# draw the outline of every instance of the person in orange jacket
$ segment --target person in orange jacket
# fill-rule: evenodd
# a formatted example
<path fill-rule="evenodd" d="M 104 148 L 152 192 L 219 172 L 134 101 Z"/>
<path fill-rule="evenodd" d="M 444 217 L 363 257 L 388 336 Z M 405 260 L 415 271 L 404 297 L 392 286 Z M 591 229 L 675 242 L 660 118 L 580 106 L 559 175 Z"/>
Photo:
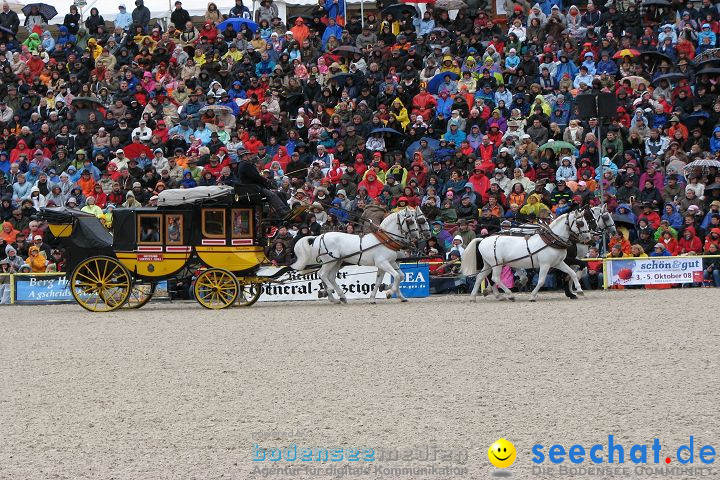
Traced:
<path fill-rule="evenodd" d="M 91 172 L 88 170 L 83 170 L 81 175 L 76 184 L 82 189 L 83 194 L 85 197 L 93 195 L 94 189 L 96 183 L 92 176 Z"/>

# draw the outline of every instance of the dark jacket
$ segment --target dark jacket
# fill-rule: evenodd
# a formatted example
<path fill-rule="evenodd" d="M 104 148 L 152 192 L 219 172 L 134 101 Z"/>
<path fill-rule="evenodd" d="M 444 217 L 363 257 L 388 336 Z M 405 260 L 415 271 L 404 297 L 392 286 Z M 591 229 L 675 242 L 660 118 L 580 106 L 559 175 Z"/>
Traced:
<path fill-rule="evenodd" d="M 136 0 L 135 2 L 136 8 L 132 12 L 133 24 L 141 26 L 147 31 L 151 16 L 150 9 L 144 6 L 144 0 Z"/>
<path fill-rule="evenodd" d="M 243 161 L 239 164 L 238 171 L 239 184 L 254 184 L 269 189 L 274 188 L 273 183 L 268 179 L 262 176 L 258 171 L 254 163 L 247 161 Z"/>
<path fill-rule="evenodd" d="M 171 21 L 175 26 L 176 28 L 181 30 L 184 29 L 187 22 L 192 21 L 188 11 L 182 8 L 178 9 L 174 9 L 171 15 Z"/>
<path fill-rule="evenodd" d="M 20 23 L 18 15 L 14 11 L 10 10 L 6 13 L 0 11 L 0 26 L 8 28 L 17 34 Z"/>

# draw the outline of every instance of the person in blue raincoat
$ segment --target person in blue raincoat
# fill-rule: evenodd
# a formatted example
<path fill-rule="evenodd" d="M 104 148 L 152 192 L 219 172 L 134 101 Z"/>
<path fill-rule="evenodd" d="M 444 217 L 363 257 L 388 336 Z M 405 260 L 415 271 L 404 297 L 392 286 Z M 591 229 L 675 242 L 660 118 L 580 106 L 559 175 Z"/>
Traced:
<path fill-rule="evenodd" d="M 570 80 L 574 80 L 577 75 L 579 71 L 577 66 L 573 63 L 565 53 L 560 53 L 560 63 L 557 64 L 556 75 L 555 77 L 556 81 L 560 82 L 566 74 L 569 75 Z"/>
<path fill-rule="evenodd" d="M 667 220 L 671 227 L 675 228 L 676 230 L 681 228 L 683 226 L 684 222 L 682 215 L 678 211 L 677 206 L 671 202 L 665 203 L 663 213 L 660 220 Z"/>
<path fill-rule="evenodd" d="M 327 13 L 328 18 L 336 20 L 338 16 L 345 16 L 345 0 L 325 0 L 324 8 Z M 337 35 L 338 40 L 341 38 Z"/>
<path fill-rule="evenodd" d="M 342 35 L 342 27 L 338 26 L 335 21 L 335 18 L 331 17 L 328 20 L 328 24 L 322 36 L 322 42 L 323 50 L 325 50 L 328 40 L 333 36 L 339 41 Z"/>

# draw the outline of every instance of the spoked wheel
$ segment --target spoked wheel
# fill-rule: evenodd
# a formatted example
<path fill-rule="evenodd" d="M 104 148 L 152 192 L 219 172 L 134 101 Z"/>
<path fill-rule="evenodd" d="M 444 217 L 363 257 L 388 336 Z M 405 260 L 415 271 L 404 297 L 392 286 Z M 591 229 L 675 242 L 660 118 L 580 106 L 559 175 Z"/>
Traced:
<path fill-rule="evenodd" d="M 194 285 L 194 292 L 196 300 L 204 307 L 210 309 L 221 309 L 226 308 L 234 304 L 238 297 L 239 291 L 239 287 L 237 279 L 234 274 L 224 269 L 212 268 L 202 272 L 197 278 Z"/>
<path fill-rule="evenodd" d="M 77 303 L 87 310 L 94 312 L 109 312 L 120 308 L 127 300 L 131 290 L 132 281 L 129 272 L 117 259 L 105 256 L 90 257 L 78 264 L 72 274 L 70 284 L 71 292 Z"/>
<path fill-rule="evenodd" d="M 245 283 L 242 279 L 238 279 L 239 285 L 239 293 L 235 306 L 244 307 L 253 305 L 259 298 L 262 292 L 261 284 L 257 283 Z"/>
<path fill-rule="evenodd" d="M 156 287 L 156 282 L 151 282 L 149 283 L 134 283 L 127 301 L 123 306 L 123 308 L 138 309 L 148 303 L 154 294 Z"/>

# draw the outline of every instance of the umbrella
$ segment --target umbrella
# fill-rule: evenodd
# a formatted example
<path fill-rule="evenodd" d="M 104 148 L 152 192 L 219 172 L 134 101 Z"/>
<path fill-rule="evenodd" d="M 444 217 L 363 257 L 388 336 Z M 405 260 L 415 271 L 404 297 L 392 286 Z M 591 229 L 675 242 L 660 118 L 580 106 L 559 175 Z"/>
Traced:
<path fill-rule="evenodd" d="M 396 3 L 388 6 L 383 9 L 381 13 L 382 13 L 383 17 L 389 14 L 393 15 L 393 17 L 397 19 L 402 17 L 405 12 L 410 13 L 414 18 L 419 16 L 416 8 L 411 4 Z"/>
<path fill-rule="evenodd" d="M 710 192 L 714 190 L 720 190 L 720 183 L 716 182 L 712 184 L 706 187 L 705 186 L 704 192 Z"/>
<path fill-rule="evenodd" d="M 352 78 L 354 74 L 346 73 L 341 73 L 328 78 L 328 81 L 336 81 L 338 86 L 340 87 L 344 86 L 347 78 Z"/>
<path fill-rule="evenodd" d="M 672 4 L 670 0 L 643 0 L 642 5 L 645 6 L 652 6 L 652 5 L 660 7 L 668 7 Z"/>
<path fill-rule="evenodd" d="M 667 74 L 661 75 L 654 79 L 651 84 L 656 86 L 663 80 L 667 80 L 671 84 L 675 83 L 683 79 L 685 79 L 688 77 L 682 73 L 669 73 Z"/>
<path fill-rule="evenodd" d="M 636 226 L 632 216 L 628 214 L 612 214 L 613 221 L 617 225 L 624 225 L 633 228 Z"/>
<path fill-rule="evenodd" d="M 449 30 L 446 29 L 442 27 L 436 27 L 430 32 L 433 33 L 437 33 L 439 34 L 444 33 L 448 33 L 449 35 Z"/>
<path fill-rule="evenodd" d="M 463 1 L 459 0 L 437 0 L 435 3 L 435 8 L 445 10 L 458 10 L 467 7 L 467 6 Z"/>
<path fill-rule="evenodd" d="M 695 70 L 699 70 L 706 67 L 707 66 L 716 66 L 720 65 L 720 58 L 711 58 L 698 62 L 694 61 L 693 66 Z"/>
<path fill-rule="evenodd" d="M 70 103 L 75 108 L 79 109 L 98 108 L 96 107 L 104 108 L 104 106 L 99 100 L 89 97 L 74 97 Z"/>
<path fill-rule="evenodd" d="M 673 65 L 675 62 L 671 58 L 666 55 L 656 51 L 641 51 L 640 55 L 643 61 L 647 62 L 650 68 L 651 72 L 662 62 L 665 61 L 669 65 Z"/>
<path fill-rule="evenodd" d="M 713 49 L 708 49 L 704 51 L 699 54 L 693 59 L 693 63 L 697 65 L 706 61 L 715 60 L 720 60 L 720 48 L 711 48 Z"/>
<path fill-rule="evenodd" d="M 207 105 L 199 110 L 200 115 L 210 111 L 214 112 L 216 120 L 216 123 L 224 123 L 225 127 L 234 128 L 236 123 L 236 119 L 232 109 L 229 107 L 221 105 Z"/>
<path fill-rule="evenodd" d="M 695 112 L 685 118 L 683 122 L 688 129 L 693 128 L 698 125 L 700 119 L 702 118 L 709 119 L 709 113 L 703 111 Z"/>
<path fill-rule="evenodd" d="M 641 53 L 637 50 L 633 49 L 622 49 L 615 53 L 612 58 L 615 59 L 623 58 L 627 56 L 634 57 L 641 55 L 639 54 Z"/>
<path fill-rule="evenodd" d="M 8 35 L 9 37 L 13 37 L 13 39 L 16 35 L 11 29 L 3 26 L 0 26 L 0 32 L 1 32 Z"/>
<path fill-rule="evenodd" d="M 421 140 L 416 141 L 410 144 L 410 145 L 406 150 L 406 158 L 411 158 L 414 154 L 420 147 L 420 141 L 423 140 L 427 141 L 429 147 L 434 150 L 438 149 L 440 144 L 439 140 L 428 137 L 422 137 Z"/>
<path fill-rule="evenodd" d="M 125 156 L 129 159 L 135 159 L 141 156 L 142 153 L 145 153 L 148 158 L 152 158 L 153 154 L 152 150 L 147 146 L 143 144 L 139 143 L 132 143 L 123 148 Z"/>
<path fill-rule="evenodd" d="M 576 151 L 576 146 L 568 142 L 562 141 L 549 141 L 540 147 L 537 151 L 543 151 L 547 149 L 551 149 L 556 153 L 563 149 L 567 149 L 571 151 Z"/>
<path fill-rule="evenodd" d="M 708 74 L 709 75 L 715 75 L 720 74 L 720 67 L 706 67 L 701 70 L 697 72 L 696 71 L 696 75 Z"/>
<path fill-rule="evenodd" d="M 379 133 L 386 134 L 384 133 L 398 135 L 403 135 L 403 133 L 397 131 L 397 130 L 390 128 L 377 128 L 372 130 L 370 133 L 373 134 Z"/>
<path fill-rule="evenodd" d="M 649 82 L 647 79 L 639 76 L 629 76 L 622 79 L 621 82 L 622 83 L 626 80 L 630 81 L 631 88 L 636 89 L 639 84 L 642 83 L 648 86 Z"/>
<path fill-rule="evenodd" d="M 22 8 L 22 11 L 25 16 L 29 16 L 32 9 L 32 7 L 37 7 L 40 14 L 44 16 L 48 21 L 58 15 L 58 13 L 55 7 L 51 5 L 43 3 L 34 3 L 26 5 Z"/>
<path fill-rule="evenodd" d="M 436 75 L 428 82 L 427 89 L 428 93 L 437 94 L 440 86 L 446 76 L 450 76 L 452 80 L 457 80 L 460 78 L 458 74 L 452 72 L 446 71 L 448 72 L 442 72 Z"/>
<path fill-rule="evenodd" d="M 331 52 L 334 55 L 346 57 L 350 58 L 357 54 L 362 55 L 363 51 L 358 48 L 353 46 L 342 46 L 335 49 Z"/>
<path fill-rule="evenodd" d="M 235 31 L 239 31 L 241 29 L 242 25 L 246 25 L 248 29 L 255 33 L 258 30 L 259 26 L 258 24 L 250 20 L 243 18 L 231 18 L 222 22 L 217 26 L 218 30 L 223 31 L 231 24 Z"/>
<path fill-rule="evenodd" d="M 687 178 L 696 168 L 702 169 L 703 173 L 707 173 L 710 167 L 715 167 L 720 169 L 720 161 L 716 160 L 703 159 L 699 159 L 692 162 L 688 164 L 684 167 L 684 173 Z"/>

